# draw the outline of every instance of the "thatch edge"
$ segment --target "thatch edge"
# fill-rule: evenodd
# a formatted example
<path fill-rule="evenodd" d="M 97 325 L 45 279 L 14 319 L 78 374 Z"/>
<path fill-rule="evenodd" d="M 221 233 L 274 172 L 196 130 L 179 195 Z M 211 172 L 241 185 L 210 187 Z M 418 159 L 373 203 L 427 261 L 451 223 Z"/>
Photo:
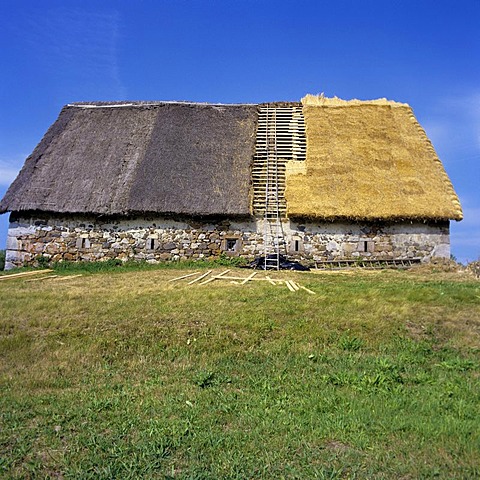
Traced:
<path fill-rule="evenodd" d="M 10 211 L 25 211 L 29 209 L 29 204 L 25 204 L 25 207 L 13 209 L 9 207 L 10 197 L 17 195 L 16 191 L 22 188 L 24 183 L 28 181 L 30 176 L 36 165 L 45 152 L 49 147 L 58 130 L 63 130 L 73 117 L 73 112 L 69 105 L 65 105 L 61 110 L 57 118 L 50 126 L 40 141 L 36 146 L 33 151 L 26 159 L 19 173 L 7 190 L 4 196 L 0 201 L 0 214 L 6 213 Z"/>
<path fill-rule="evenodd" d="M 94 219 L 101 223 L 114 223 L 118 221 L 133 220 L 140 218 L 150 220 L 176 220 L 184 222 L 222 223 L 232 221 L 238 222 L 247 221 L 252 221 L 255 217 L 249 214 L 195 214 L 170 212 L 140 211 L 116 212 L 102 213 L 86 211 L 76 212 L 68 211 L 29 209 L 23 210 L 15 210 L 10 212 L 10 221 L 16 222 L 20 218 L 30 218 L 41 219 L 45 217 L 60 219 L 65 218 L 85 218 Z"/>
<path fill-rule="evenodd" d="M 288 215 L 288 211 L 287 213 L 288 219 L 294 221 L 299 222 L 300 220 L 314 222 L 327 222 L 331 223 L 340 222 L 357 222 L 355 223 L 364 222 L 373 223 L 377 222 L 397 224 L 406 223 L 438 223 L 450 221 L 452 218 L 438 217 L 408 216 L 397 216 L 395 215 L 387 217 L 375 216 L 348 216 L 344 215 L 330 216 L 323 216 L 301 215 L 297 213 Z"/>
<path fill-rule="evenodd" d="M 452 183 L 432 143 L 428 137 L 426 132 L 420 124 L 415 116 L 412 108 L 408 105 L 409 114 L 409 118 L 417 129 L 420 135 L 425 143 L 426 147 L 431 153 L 433 157 L 434 163 L 437 167 L 438 172 L 446 189 L 454 207 L 454 214 L 449 219 L 460 221 L 463 219 L 463 213 L 460 201 L 455 191 Z"/>

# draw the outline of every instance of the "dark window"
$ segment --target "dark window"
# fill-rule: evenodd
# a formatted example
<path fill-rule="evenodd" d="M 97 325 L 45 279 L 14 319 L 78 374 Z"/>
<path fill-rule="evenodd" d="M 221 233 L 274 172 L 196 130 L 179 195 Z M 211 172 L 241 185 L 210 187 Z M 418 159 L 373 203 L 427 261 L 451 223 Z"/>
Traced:
<path fill-rule="evenodd" d="M 289 250 L 291 254 L 301 252 L 303 251 L 303 242 L 301 238 L 299 237 L 292 237 L 290 244 Z"/>
<path fill-rule="evenodd" d="M 155 239 L 153 238 L 148 238 L 147 241 L 147 249 L 153 250 L 155 247 Z"/>
<path fill-rule="evenodd" d="M 225 250 L 228 251 L 235 251 L 235 250 L 237 243 L 237 239 L 228 239 L 227 237 L 225 245 Z"/>
<path fill-rule="evenodd" d="M 76 248 L 81 250 L 82 249 L 86 249 L 90 248 L 90 244 L 89 239 L 84 237 L 79 237 L 81 238 L 77 238 L 76 243 Z"/>
<path fill-rule="evenodd" d="M 370 253 L 374 252 L 374 242 L 371 240 L 361 240 L 359 243 L 358 247 L 358 251 L 363 253 L 364 252 L 370 252 Z"/>

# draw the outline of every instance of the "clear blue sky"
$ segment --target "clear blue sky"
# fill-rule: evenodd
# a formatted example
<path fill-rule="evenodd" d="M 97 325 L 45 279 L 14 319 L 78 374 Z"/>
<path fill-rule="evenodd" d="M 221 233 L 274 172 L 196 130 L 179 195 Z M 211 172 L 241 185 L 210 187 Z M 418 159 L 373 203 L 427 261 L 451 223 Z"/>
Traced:
<path fill-rule="evenodd" d="M 0 7 L 0 197 L 64 105 L 73 101 L 108 100 L 185 100 L 228 103 L 298 100 L 307 93 L 324 93 L 328 96 L 367 99 L 383 97 L 409 103 L 432 141 L 461 199 L 465 217 L 461 223 L 452 222 L 452 252 L 461 261 L 478 259 L 480 251 L 480 0 L 344 0 L 275 0 L 204 0 L 200 1 L 166 0 L 2 0 Z M 0 217 L 0 249 L 5 245 L 8 214 Z"/>

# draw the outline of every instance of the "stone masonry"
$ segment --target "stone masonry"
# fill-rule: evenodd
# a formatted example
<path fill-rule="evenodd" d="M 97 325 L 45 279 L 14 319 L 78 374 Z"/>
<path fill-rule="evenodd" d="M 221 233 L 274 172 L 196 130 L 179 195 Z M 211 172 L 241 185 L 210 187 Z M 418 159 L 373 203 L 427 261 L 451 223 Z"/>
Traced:
<path fill-rule="evenodd" d="M 111 259 L 146 261 L 152 263 L 164 261 L 183 261 L 191 259 L 214 259 L 221 255 L 238 256 L 250 259 L 263 254 L 263 220 L 253 218 L 240 222 L 221 220 L 212 223 L 191 220 L 182 222 L 161 218 L 120 219 L 103 222 L 98 219 L 85 217 L 58 217 L 34 218 L 12 216 L 7 239 L 6 269 L 24 265 L 34 265 L 42 257 L 49 262 L 70 261 L 99 261 Z M 450 252 L 448 222 L 437 223 L 369 224 L 351 223 L 299 223 L 287 220 L 283 224 L 285 243 L 284 248 L 286 255 L 304 261 L 346 259 L 395 259 L 420 258 L 426 262 L 433 257 L 449 258 Z"/>

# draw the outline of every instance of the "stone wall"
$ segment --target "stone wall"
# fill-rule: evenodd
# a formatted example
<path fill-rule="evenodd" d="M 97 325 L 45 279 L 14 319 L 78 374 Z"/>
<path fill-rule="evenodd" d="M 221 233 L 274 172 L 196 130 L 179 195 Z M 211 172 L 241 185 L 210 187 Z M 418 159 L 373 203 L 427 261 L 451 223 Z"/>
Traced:
<path fill-rule="evenodd" d="M 259 254 L 263 240 L 262 234 L 257 232 L 256 221 L 237 222 L 221 221 L 216 223 L 196 222 L 187 223 L 158 218 L 150 220 L 144 218 L 106 222 L 100 222 L 92 218 L 58 218 L 17 218 L 10 223 L 7 240 L 6 269 L 27 264 L 34 264 L 40 255 L 52 262 L 65 261 L 99 261 L 117 258 L 123 261 L 132 260 L 145 261 L 153 263 L 170 260 L 179 261 L 190 259 L 213 259 L 223 253 L 229 256 L 236 256 L 240 255 L 252 258 Z"/>
<path fill-rule="evenodd" d="M 105 222 L 98 219 L 82 217 L 16 218 L 12 215 L 7 241 L 6 269 L 37 262 L 40 256 L 51 262 L 64 261 L 96 261 L 117 258 L 123 260 L 142 260 L 153 263 L 170 260 L 179 261 L 190 259 L 213 259 L 220 255 L 239 256 L 250 259 L 263 254 L 263 221 L 252 219 L 239 222 L 224 220 L 210 223 L 189 220 L 183 222 L 159 218 L 148 218 L 127 219 Z M 384 259 L 421 257 L 425 262 L 434 257 L 450 257 L 449 222 L 433 224 L 394 224 L 298 223 L 286 220 L 283 224 L 286 254 L 304 261 L 359 258 Z"/>
<path fill-rule="evenodd" d="M 450 258 L 450 250 L 449 222 L 427 223 L 336 223 L 327 223 L 319 224 L 290 222 L 287 236 L 290 240 L 289 250 L 293 253 L 297 245 L 300 250 L 297 255 L 306 259 L 311 258 L 317 260 L 360 259 L 382 259 L 380 260 L 420 258 L 425 262 L 434 257 Z M 293 243 L 297 238 L 298 244 Z"/>

